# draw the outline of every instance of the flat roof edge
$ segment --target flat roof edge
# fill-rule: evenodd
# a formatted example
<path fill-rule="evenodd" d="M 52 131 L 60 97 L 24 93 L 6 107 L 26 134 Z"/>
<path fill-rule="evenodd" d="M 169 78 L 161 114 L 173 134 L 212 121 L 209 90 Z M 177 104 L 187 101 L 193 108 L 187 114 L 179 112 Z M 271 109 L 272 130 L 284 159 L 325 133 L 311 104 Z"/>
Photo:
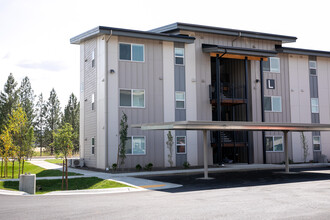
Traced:
<path fill-rule="evenodd" d="M 282 47 L 277 47 L 276 50 L 280 53 L 294 54 L 303 55 L 317 56 L 326 57 L 330 58 L 330 51 L 313 50 L 309 49 L 298 48 Z"/>
<path fill-rule="evenodd" d="M 126 29 L 117 28 L 101 26 L 99 26 L 95 28 L 76 36 L 70 39 L 70 43 L 73 44 L 79 44 L 84 41 L 96 36 L 103 34 L 109 35 L 112 34 L 118 36 L 132 37 L 145 39 L 158 40 L 175 42 L 186 43 L 193 43 L 195 39 L 194 37 L 185 36 L 181 35 L 175 35 L 159 33 L 150 32 L 146 31 L 142 31 Z"/>

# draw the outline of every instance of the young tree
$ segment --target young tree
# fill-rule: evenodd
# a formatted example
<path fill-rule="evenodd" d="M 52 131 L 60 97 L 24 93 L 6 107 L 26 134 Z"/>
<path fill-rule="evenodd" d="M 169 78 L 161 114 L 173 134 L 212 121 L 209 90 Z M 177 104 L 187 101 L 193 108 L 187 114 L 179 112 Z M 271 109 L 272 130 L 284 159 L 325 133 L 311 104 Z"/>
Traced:
<path fill-rule="evenodd" d="M 64 113 L 62 121 L 63 125 L 64 123 L 68 123 L 72 126 L 73 130 L 73 140 L 74 150 L 75 152 L 79 151 L 79 121 L 80 105 L 78 101 L 77 100 L 76 96 L 72 93 L 69 98 L 68 104 L 66 105 L 64 109 Z"/>
<path fill-rule="evenodd" d="M 30 81 L 28 77 L 25 77 L 22 81 L 18 91 L 19 97 L 20 105 L 23 109 L 26 114 L 28 121 L 28 122 L 31 126 L 33 122 L 35 117 L 34 108 L 34 103 L 35 97 L 34 92 L 32 89 Z"/>
<path fill-rule="evenodd" d="M 66 123 L 59 129 L 58 129 L 56 133 L 54 132 L 53 131 L 54 141 L 52 145 L 55 149 L 55 151 L 56 155 L 61 156 L 64 158 L 65 162 L 65 168 L 66 186 L 66 190 L 68 190 L 68 165 L 67 160 L 68 156 L 72 154 L 73 147 L 72 138 L 72 130 L 73 130 L 70 124 Z M 63 177 L 62 179 L 62 184 L 63 182 Z"/>
<path fill-rule="evenodd" d="M 47 144 L 50 144 L 54 142 L 54 138 L 53 135 L 54 131 L 56 131 L 60 124 L 60 113 L 61 115 L 60 103 L 54 88 L 53 88 L 50 93 L 50 96 L 47 103 L 47 108 L 46 125 L 45 134 L 47 142 Z M 51 154 L 52 156 L 54 152 L 54 148 L 51 146 L 50 145 Z"/>
<path fill-rule="evenodd" d="M 120 124 L 120 132 L 119 130 L 120 142 L 118 148 L 118 159 L 117 165 L 119 161 L 121 166 L 122 165 L 125 163 L 126 154 L 126 150 L 127 134 L 128 125 L 127 124 L 127 116 L 123 111 L 123 113 Z"/>
<path fill-rule="evenodd" d="M 42 150 L 45 145 L 45 135 L 46 119 L 46 115 L 47 111 L 46 104 L 45 100 L 43 98 L 43 94 L 41 93 L 38 97 L 38 102 L 37 102 L 35 111 L 36 111 L 35 129 L 36 137 L 36 141 L 38 145 L 40 148 L 40 156 L 42 156 Z"/>

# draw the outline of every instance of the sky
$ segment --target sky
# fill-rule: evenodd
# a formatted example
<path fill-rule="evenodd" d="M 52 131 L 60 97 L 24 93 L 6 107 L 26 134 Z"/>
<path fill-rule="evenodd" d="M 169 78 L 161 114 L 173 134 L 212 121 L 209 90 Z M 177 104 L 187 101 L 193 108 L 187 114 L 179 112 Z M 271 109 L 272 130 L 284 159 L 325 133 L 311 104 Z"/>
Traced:
<path fill-rule="evenodd" d="M 283 46 L 330 51 L 330 45 L 329 41 L 330 31 L 328 24 L 330 20 L 330 15 L 327 1 L 321 0 L 310 1 L 306 0 L 278 0 L 274 1 L 256 0 L 211 0 L 207 1 L 185 0 L 165 0 L 161 1 L 151 0 L 92 0 L 0 0 L 0 90 L 2 90 L 9 74 L 12 73 L 19 85 L 24 77 L 28 76 L 36 95 L 42 93 L 47 100 L 52 87 L 56 90 L 63 108 L 67 103 L 71 92 L 79 97 L 80 76 L 79 63 L 79 46 L 70 44 L 70 38 L 98 26 L 105 26 L 139 30 L 148 30 L 175 22 L 180 22 L 253 31 L 292 36 L 298 37 L 297 43 L 288 43 Z"/>

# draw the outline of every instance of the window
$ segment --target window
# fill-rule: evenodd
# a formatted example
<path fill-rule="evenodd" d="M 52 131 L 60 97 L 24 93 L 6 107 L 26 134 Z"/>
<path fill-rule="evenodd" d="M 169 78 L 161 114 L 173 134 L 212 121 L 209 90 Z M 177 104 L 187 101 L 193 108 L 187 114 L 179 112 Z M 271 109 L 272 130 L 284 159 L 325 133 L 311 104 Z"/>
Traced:
<path fill-rule="evenodd" d="M 175 64 L 183 65 L 184 63 L 184 48 L 175 48 Z"/>
<path fill-rule="evenodd" d="M 309 66 L 310 74 L 312 75 L 316 75 L 317 64 L 316 61 L 309 61 Z"/>
<path fill-rule="evenodd" d="M 273 79 L 267 79 L 267 89 L 275 89 L 275 80 Z"/>
<path fill-rule="evenodd" d="M 141 137 L 131 136 L 133 137 L 128 137 L 126 143 L 125 148 L 127 156 L 128 155 L 145 155 L 146 153 L 145 141 L 145 137 Z"/>
<path fill-rule="evenodd" d="M 130 90 L 120 89 L 120 106 L 123 107 L 131 107 L 144 108 L 145 106 L 144 100 L 145 101 L 144 97 L 145 91 L 141 89 L 134 89 Z"/>
<path fill-rule="evenodd" d="M 269 57 L 267 61 L 263 62 L 263 69 L 264 71 L 268 71 L 276 73 L 280 73 L 280 58 L 276 57 Z"/>
<path fill-rule="evenodd" d="M 185 92 L 175 92 L 176 105 L 176 109 L 184 109 L 185 107 Z"/>
<path fill-rule="evenodd" d="M 92 54 L 92 67 L 96 66 L 95 65 L 95 52 L 93 49 Z"/>
<path fill-rule="evenodd" d="M 272 136 L 270 137 L 265 137 L 266 141 L 266 151 L 275 152 L 279 152 L 283 151 L 283 138 L 280 136 Z"/>
<path fill-rule="evenodd" d="M 120 56 L 119 54 L 120 60 L 136 61 L 139 62 L 144 62 L 144 45 L 136 44 L 132 44 L 120 43 L 119 46 L 119 50 Z"/>
<path fill-rule="evenodd" d="M 264 109 L 265 111 L 274 112 L 282 112 L 281 101 L 281 97 L 279 96 L 271 96 L 269 97 L 264 97 Z"/>
<path fill-rule="evenodd" d="M 91 99 L 92 110 L 96 109 L 95 108 L 95 103 L 94 94 L 93 92 Z"/>
<path fill-rule="evenodd" d="M 91 139 L 91 151 L 93 152 L 91 152 L 94 156 L 95 152 L 95 139 L 93 136 Z"/>
<path fill-rule="evenodd" d="M 314 151 L 318 151 L 321 150 L 320 147 L 320 136 L 313 136 L 313 149 Z"/>
<path fill-rule="evenodd" d="M 319 107 L 318 98 L 311 98 L 311 112 L 314 113 L 319 113 Z"/>
<path fill-rule="evenodd" d="M 179 154 L 185 154 L 186 152 L 186 137 L 184 136 L 176 136 L 176 153 Z"/>

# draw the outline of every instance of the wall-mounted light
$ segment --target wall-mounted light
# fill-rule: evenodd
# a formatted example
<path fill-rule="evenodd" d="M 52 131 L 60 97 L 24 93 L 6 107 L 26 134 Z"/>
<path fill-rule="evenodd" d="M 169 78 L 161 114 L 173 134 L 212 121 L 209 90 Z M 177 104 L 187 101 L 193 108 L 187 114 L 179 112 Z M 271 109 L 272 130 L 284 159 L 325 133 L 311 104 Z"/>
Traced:
<path fill-rule="evenodd" d="M 255 81 L 256 83 L 260 83 L 258 82 L 261 80 L 257 79 Z"/>
<path fill-rule="evenodd" d="M 110 69 L 110 74 L 114 74 L 115 72 L 115 70 L 114 69 Z"/>

